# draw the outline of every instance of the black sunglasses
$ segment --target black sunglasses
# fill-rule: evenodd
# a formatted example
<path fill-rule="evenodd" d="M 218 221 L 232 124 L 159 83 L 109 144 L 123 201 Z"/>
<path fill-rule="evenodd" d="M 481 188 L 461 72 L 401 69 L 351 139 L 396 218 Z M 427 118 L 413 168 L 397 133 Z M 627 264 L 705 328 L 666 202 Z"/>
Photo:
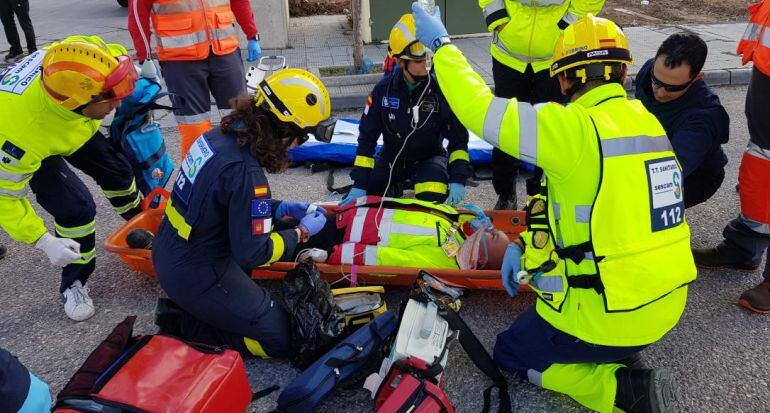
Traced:
<path fill-rule="evenodd" d="M 691 85 L 695 78 L 690 79 L 687 83 L 680 85 L 671 85 L 663 82 L 656 78 L 653 70 L 650 71 L 651 79 L 652 83 L 655 87 L 662 88 L 669 92 L 678 92 L 682 91 L 686 89 Z"/>

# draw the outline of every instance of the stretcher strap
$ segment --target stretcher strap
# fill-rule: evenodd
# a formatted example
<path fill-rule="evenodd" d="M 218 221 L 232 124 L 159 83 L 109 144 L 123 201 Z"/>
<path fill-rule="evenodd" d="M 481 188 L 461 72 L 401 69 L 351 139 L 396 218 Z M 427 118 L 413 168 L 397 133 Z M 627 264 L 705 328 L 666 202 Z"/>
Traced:
<path fill-rule="evenodd" d="M 357 282 L 358 266 L 354 264 L 352 266 L 351 264 L 350 283 L 350 287 L 352 288 L 357 286 Z"/>

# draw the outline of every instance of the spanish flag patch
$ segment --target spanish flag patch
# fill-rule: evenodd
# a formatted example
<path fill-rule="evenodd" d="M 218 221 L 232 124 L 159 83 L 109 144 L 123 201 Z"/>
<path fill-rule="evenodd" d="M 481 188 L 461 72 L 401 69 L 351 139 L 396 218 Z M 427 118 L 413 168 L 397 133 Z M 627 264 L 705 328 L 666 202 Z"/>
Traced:
<path fill-rule="evenodd" d="M 255 186 L 253 187 L 254 195 L 255 198 L 263 197 L 268 195 L 268 187 L 267 185 L 263 185 L 261 186 Z"/>
<path fill-rule="evenodd" d="M 370 107 L 372 103 L 372 98 L 370 94 L 367 99 L 367 103 L 366 103 L 364 111 L 364 115 L 368 115 L 368 112 Z"/>

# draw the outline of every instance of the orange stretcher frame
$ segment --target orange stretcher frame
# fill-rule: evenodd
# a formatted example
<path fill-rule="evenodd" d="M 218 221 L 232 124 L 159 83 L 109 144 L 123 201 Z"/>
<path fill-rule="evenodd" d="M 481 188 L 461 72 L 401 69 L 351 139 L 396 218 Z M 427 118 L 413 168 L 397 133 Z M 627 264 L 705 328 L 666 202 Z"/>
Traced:
<path fill-rule="evenodd" d="M 152 263 L 151 250 L 129 248 L 125 241 L 127 234 L 133 230 L 141 228 L 156 233 L 164 214 L 165 200 L 156 208 L 148 208 L 147 202 L 155 197 L 151 193 L 143 204 L 144 211 L 127 222 L 108 237 L 104 244 L 104 249 L 114 253 L 131 269 L 154 277 L 156 274 Z M 369 284 L 411 286 L 422 268 L 380 266 L 317 264 L 322 277 L 331 283 L 347 279 L 349 283 L 353 277 L 352 273 L 355 269 L 355 280 L 357 284 Z M 430 273 L 452 283 L 472 289 L 485 289 L 502 290 L 501 273 L 497 270 L 427 269 Z M 511 240 L 518 238 L 518 234 L 526 229 L 526 214 L 522 211 L 485 211 L 495 227 L 505 232 Z M 278 262 L 268 266 L 252 270 L 252 277 L 261 280 L 278 280 L 283 278 L 285 274 L 297 265 L 293 262 Z M 153 192 L 167 198 L 169 192 L 156 190 Z M 323 206 L 332 214 L 337 207 Z M 521 290 L 528 290 L 525 285 Z"/>

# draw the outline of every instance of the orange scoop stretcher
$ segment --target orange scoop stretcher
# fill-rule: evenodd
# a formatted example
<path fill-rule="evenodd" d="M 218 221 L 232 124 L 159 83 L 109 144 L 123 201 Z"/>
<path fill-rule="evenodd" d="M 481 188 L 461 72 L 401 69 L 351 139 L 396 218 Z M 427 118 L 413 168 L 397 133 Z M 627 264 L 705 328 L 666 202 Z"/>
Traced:
<path fill-rule="evenodd" d="M 122 261 L 131 269 L 154 277 L 156 275 L 151 258 L 152 250 L 129 248 L 126 243 L 126 235 L 136 229 L 145 229 L 156 234 L 164 215 L 165 205 L 169 195 L 168 191 L 157 188 L 142 202 L 143 211 L 114 232 L 105 242 L 104 249 L 117 254 Z M 321 273 L 322 278 L 332 283 L 347 281 L 352 285 L 365 284 L 411 286 L 422 268 L 382 266 L 348 265 L 318 263 L 317 267 Z M 454 284 L 472 289 L 483 289 L 502 290 L 501 273 L 497 270 L 425 269 L 435 276 Z M 491 210 L 484 212 L 491 220 L 495 228 L 504 231 L 512 241 L 517 239 L 519 234 L 526 230 L 525 215 L 524 211 L 501 211 Z M 271 265 L 254 269 L 251 277 L 260 280 L 278 280 L 283 278 L 285 274 L 296 266 L 296 262 L 276 262 Z M 163 199 L 156 208 L 149 208 L 149 202 L 159 194 Z M 334 213 L 336 206 L 323 206 L 330 213 Z M 521 291 L 529 291 L 528 286 L 522 284 Z"/>

